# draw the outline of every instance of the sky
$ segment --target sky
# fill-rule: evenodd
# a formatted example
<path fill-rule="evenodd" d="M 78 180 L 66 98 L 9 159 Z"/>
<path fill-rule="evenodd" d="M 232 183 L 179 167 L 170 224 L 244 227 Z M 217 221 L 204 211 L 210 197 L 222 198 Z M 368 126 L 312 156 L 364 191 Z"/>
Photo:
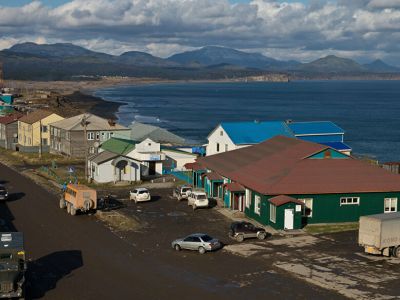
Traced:
<path fill-rule="evenodd" d="M 175 53 L 196 49 L 208 45 L 226 46 L 249 52 L 256 52 L 281 60 L 295 60 L 306 62 L 331 54 L 356 60 L 363 63 L 381 59 L 390 64 L 400 66 L 400 0 L 221 0 L 43 0 L 39 1 L 17 0 L 0 0 L 0 49 L 8 48 L 17 43 L 25 42 L 48 43 L 64 42 L 73 43 L 93 50 L 117 55 L 130 50 L 144 51 L 160 57 L 167 57 Z"/>

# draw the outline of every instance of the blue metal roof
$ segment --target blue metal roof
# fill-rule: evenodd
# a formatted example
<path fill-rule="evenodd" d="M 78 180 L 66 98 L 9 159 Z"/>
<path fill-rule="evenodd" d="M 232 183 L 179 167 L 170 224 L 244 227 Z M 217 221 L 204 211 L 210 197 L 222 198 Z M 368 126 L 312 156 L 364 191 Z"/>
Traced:
<path fill-rule="evenodd" d="M 252 122 L 227 122 L 221 123 L 222 128 L 224 129 L 231 139 L 233 143 L 238 145 L 243 144 L 256 144 L 264 141 L 278 135 L 282 135 L 288 137 L 295 137 L 287 126 L 285 122 L 277 121 L 268 121 L 262 122 L 254 121 Z"/>
<path fill-rule="evenodd" d="M 322 142 L 324 143 L 319 143 L 328 146 L 336 150 L 341 151 L 348 150 L 346 151 L 351 151 L 352 149 L 351 147 L 346 144 L 342 142 Z"/>
<path fill-rule="evenodd" d="M 289 128 L 292 130 L 295 135 L 301 135 L 324 134 L 344 134 L 344 130 L 332 122 L 330 121 L 317 121 L 313 122 L 293 122 L 288 124 Z"/>

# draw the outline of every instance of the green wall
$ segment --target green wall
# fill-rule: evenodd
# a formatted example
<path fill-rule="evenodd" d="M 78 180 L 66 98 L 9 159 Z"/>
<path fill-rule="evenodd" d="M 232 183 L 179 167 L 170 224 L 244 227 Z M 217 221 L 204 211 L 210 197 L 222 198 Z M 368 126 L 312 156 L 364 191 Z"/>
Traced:
<path fill-rule="evenodd" d="M 267 201 L 267 197 L 264 195 L 260 194 L 256 192 L 252 192 L 251 203 L 249 208 L 245 207 L 245 214 L 250 218 L 255 220 L 264 225 L 269 225 L 269 204 Z M 260 215 L 254 212 L 254 202 L 255 195 L 257 195 L 261 197 L 261 202 Z"/>
<path fill-rule="evenodd" d="M 276 208 L 276 223 L 274 223 L 270 221 L 269 224 L 272 227 L 276 229 L 284 229 L 284 217 L 285 209 L 293 209 L 294 215 L 294 220 L 293 229 L 301 229 L 302 227 L 302 212 L 296 212 L 295 207 L 299 204 L 294 203 L 290 202 L 292 203 L 287 203 Z M 269 203 L 269 206 L 273 204 Z"/>

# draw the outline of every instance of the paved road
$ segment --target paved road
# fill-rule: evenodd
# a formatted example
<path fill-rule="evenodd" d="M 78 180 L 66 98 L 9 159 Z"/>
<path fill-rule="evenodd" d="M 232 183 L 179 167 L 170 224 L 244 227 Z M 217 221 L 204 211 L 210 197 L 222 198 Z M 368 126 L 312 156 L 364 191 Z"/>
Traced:
<path fill-rule="evenodd" d="M 142 233 L 129 235 L 125 240 L 117 236 L 93 216 L 84 215 L 73 217 L 58 208 L 58 199 L 39 186 L 35 185 L 31 180 L 0 164 L 0 181 L 4 182 L 12 195 L 12 199 L 6 203 L 0 203 L 0 217 L 2 221 L 2 231 L 15 230 L 24 232 L 27 253 L 30 260 L 28 279 L 29 280 L 28 293 L 31 298 L 60 299 L 206 299 L 263 299 L 267 297 L 301 299 L 312 298 L 323 298 L 336 299 L 338 295 L 306 284 L 302 281 L 282 273 L 267 269 L 256 260 L 249 260 L 223 252 L 209 254 L 201 256 L 193 253 L 177 254 L 166 245 L 161 244 L 160 250 L 148 253 L 150 242 L 155 245 L 157 240 L 163 236 L 163 228 L 152 228 Z"/>

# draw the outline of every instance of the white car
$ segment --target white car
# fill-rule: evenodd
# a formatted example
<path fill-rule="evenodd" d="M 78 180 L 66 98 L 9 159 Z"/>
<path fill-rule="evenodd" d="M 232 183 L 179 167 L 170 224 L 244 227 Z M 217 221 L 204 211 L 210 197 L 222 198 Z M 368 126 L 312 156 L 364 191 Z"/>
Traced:
<path fill-rule="evenodd" d="M 188 199 L 188 205 L 191 205 L 193 208 L 194 211 L 197 208 L 201 208 L 208 207 L 209 205 L 209 201 L 207 195 L 204 191 L 193 191 L 189 194 Z"/>
<path fill-rule="evenodd" d="M 151 196 L 149 191 L 145 188 L 137 188 L 132 191 L 130 191 L 130 200 L 134 200 L 136 202 L 134 203 L 141 202 L 149 201 L 151 200 Z"/>

